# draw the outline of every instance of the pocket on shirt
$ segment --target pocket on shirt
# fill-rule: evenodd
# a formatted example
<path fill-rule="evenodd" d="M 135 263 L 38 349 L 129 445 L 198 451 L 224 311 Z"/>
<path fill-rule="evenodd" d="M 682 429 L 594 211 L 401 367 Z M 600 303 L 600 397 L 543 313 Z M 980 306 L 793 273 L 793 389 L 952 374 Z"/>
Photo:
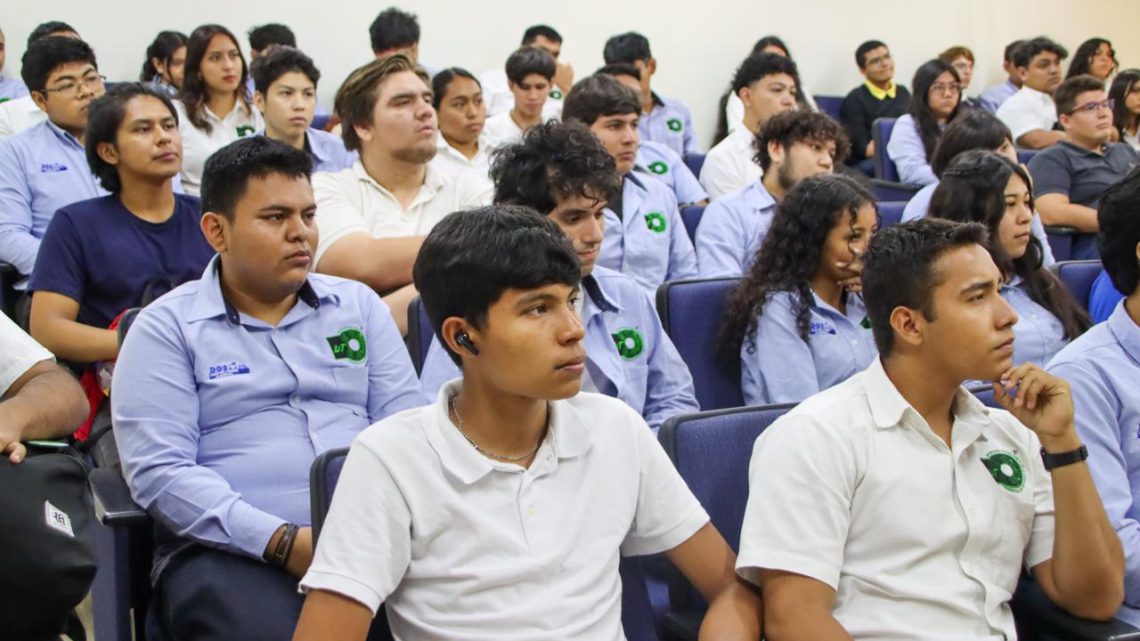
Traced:
<path fill-rule="evenodd" d="M 333 394 L 335 402 L 348 402 L 366 406 L 369 390 L 369 382 L 368 377 L 369 371 L 367 366 L 356 366 L 346 365 L 346 366 L 334 368 L 332 372 L 335 389 Z"/>

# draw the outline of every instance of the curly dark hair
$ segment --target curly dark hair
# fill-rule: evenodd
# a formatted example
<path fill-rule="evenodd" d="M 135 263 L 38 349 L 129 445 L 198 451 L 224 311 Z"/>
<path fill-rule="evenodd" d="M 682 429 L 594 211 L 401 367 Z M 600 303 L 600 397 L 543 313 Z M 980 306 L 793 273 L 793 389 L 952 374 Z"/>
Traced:
<path fill-rule="evenodd" d="M 794 110 L 773 116 L 763 126 L 756 137 L 754 162 L 758 164 L 765 173 L 769 170 L 772 161 L 768 149 L 768 143 L 776 142 L 785 150 L 795 143 L 800 142 L 808 143 L 834 141 L 836 148 L 836 155 L 834 160 L 837 165 L 850 153 L 850 140 L 843 126 L 827 115 L 810 111 Z"/>
<path fill-rule="evenodd" d="M 1089 316 L 1054 275 L 1043 266 L 1044 252 L 1040 240 L 1031 235 L 1025 254 L 1014 260 L 1005 251 L 997 237 L 998 229 L 1006 210 L 1004 192 L 1010 178 L 1015 175 L 1023 181 L 1030 193 L 1029 209 L 1033 209 L 1032 189 L 1029 176 L 1023 168 L 997 153 L 987 150 L 971 150 L 958 155 L 943 172 L 940 181 L 931 198 L 928 216 L 958 222 L 976 222 L 985 225 L 990 239 L 988 250 L 1004 277 L 1016 275 L 1022 278 L 1031 299 L 1048 310 L 1061 321 L 1066 337 L 1071 340 L 1086 331 L 1091 324 Z"/>
<path fill-rule="evenodd" d="M 933 59 L 921 65 L 915 73 L 911 87 L 913 91 L 908 108 L 908 114 L 912 116 L 914 124 L 922 142 L 927 160 L 932 159 L 943 130 L 929 105 L 929 92 L 931 87 L 943 73 L 949 73 L 955 83 L 960 83 L 960 77 L 957 71 L 950 63 L 940 59 Z M 961 93 L 959 93 L 959 101 L 947 118 L 947 123 L 952 122 L 962 110 Z"/>
<path fill-rule="evenodd" d="M 533 127 L 527 131 L 521 142 L 501 148 L 495 152 L 490 172 L 495 188 L 494 203 L 501 205 L 509 204 L 529 207 L 545 215 L 554 210 L 560 200 L 579 195 L 608 202 L 618 194 L 621 186 L 612 157 L 588 128 L 579 122 L 548 122 Z"/>
<path fill-rule="evenodd" d="M 775 293 L 787 291 L 799 295 L 796 309 L 797 329 L 801 338 L 807 341 L 812 294 L 809 283 L 819 270 L 826 238 L 834 227 L 844 224 L 854 226 L 856 211 L 865 205 L 875 206 L 874 196 L 855 180 L 845 175 L 821 175 L 805 179 L 790 191 L 779 205 L 754 263 L 728 299 L 726 316 L 717 341 L 717 355 L 722 362 L 734 369 L 739 367 L 740 351 L 744 344 L 755 339 L 758 322 L 765 305 Z"/>
<path fill-rule="evenodd" d="M 1094 37 L 1083 42 L 1076 50 L 1065 77 L 1066 80 L 1079 75 L 1090 74 L 1091 63 L 1101 45 L 1108 45 L 1110 54 L 1114 60 L 1114 66 L 1109 72 L 1109 76 L 1119 68 L 1119 63 L 1115 61 L 1116 53 L 1111 42 L 1104 38 Z"/>

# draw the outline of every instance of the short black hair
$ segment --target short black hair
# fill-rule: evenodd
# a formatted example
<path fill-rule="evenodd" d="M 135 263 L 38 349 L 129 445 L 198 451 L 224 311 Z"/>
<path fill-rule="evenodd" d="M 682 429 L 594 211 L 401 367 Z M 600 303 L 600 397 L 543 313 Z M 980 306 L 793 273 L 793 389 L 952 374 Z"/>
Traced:
<path fill-rule="evenodd" d="M 1140 168 L 1132 170 L 1128 175 L 1107 189 L 1099 200 L 1098 215 L 1098 245 L 1103 266 L 1116 289 L 1127 296 L 1135 292 L 1140 282 L 1140 261 L 1137 257 L 1137 246 L 1140 242 L 1140 217 L 1137 213 L 1140 208 Z"/>
<path fill-rule="evenodd" d="M 1076 100 L 1080 94 L 1092 91 L 1105 91 L 1105 82 L 1091 75 L 1083 74 L 1070 77 L 1062 82 L 1054 92 L 1053 97 L 1058 115 L 1070 115 L 1078 106 Z"/>
<path fill-rule="evenodd" d="M 457 78 L 465 78 L 474 81 L 481 88 L 481 84 L 477 78 L 470 72 L 465 69 L 457 67 L 452 67 L 442 70 L 435 74 L 431 79 L 433 107 L 438 111 L 441 104 L 452 82 Z"/>
<path fill-rule="evenodd" d="M 601 117 L 634 113 L 639 115 L 642 110 L 640 98 L 631 88 L 625 86 L 613 76 L 596 74 L 585 78 L 574 85 L 564 99 L 562 117 L 565 122 L 578 121 L 589 127 Z"/>
<path fill-rule="evenodd" d="M 616 173 L 615 161 L 598 139 L 588 128 L 577 122 L 547 122 L 528 129 L 519 143 L 507 146 L 497 151 L 489 173 L 495 185 L 494 203 L 504 205 L 517 205 L 531 208 L 545 215 L 553 211 L 560 201 L 577 195 L 609 202 L 619 193 L 621 183 Z"/>
<path fill-rule="evenodd" d="M 72 63 L 89 63 L 97 69 L 98 67 L 95 55 L 90 46 L 82 40 L 61 36 L 48 36 L 34 41 L 25 52 L 22 58 L 21 78 L 30 91 L 44 92 L 49 76 L 60 66 Z"/>
<path fill-rule="evenodd" d="M 559 32 L 547 25 L 542 24 L 529 27 L 525 30 L 521 41 L 521 45 L 530 45 L 537 40 L 538 36 L 554 42 L 562 43 L 563 39 Z"/>
<path fill-rule="evenodd" d="M 279 45 L 272 47 L 268 53 L 260 56 L 250 64 L 250 73 L 254 82 L 255 90 L 265 96 L 274 82 L 287 73 L 298 72 L 308 77 L 315 87 L 319 83 L 320 73 L 311 58 L 299 50 L 291 46 Z"/>
<path fill-rule="evenodd" d="M 123 187 L 117 168 L 103 160 L 98 153 L 100 143 L 117 144 L 117 134 L 125 116 L 127 103 L 135 97 L 148 96 L 160 100 L 170 112 L 176 124 L 179 120 L 177 112 L 167 94 L 143 83 L 118 83 L 107 89 L 104 95 L 93 101 L 88 108 L 88 118 L 85 137 L 85 153 L 89 167 L 105 189 L 113 194 L 118 194 Z"/>
<path fill-rule="evenodd" d="M 615 63 L 605 65 L 597 70 L 595 74 L 614 76 L 615 77 L 625 76 L 634 78 L 640 81 L 641 77 L 641 72 L 634 65 L 627 63 Z"/>
<path fill-rule="evenodd" d="M 1028 67 L 1033 58 L 1043 52 L 1048 52 L 1057 55 L 1059 59 L 1063 59 L 1068 56 L 1068 52 L 1064 47 L 1052 40 L 1043 36 L 1024 41 L 1014 50 L 1012 60 L 1013 64 L 1017 67 Z"/>
<path fill-rule="evenodd" d="M 448 348 L 441 331 L 443 322 L 449 317 L 459 317 L 476 327 L 483 327 L 487 321 L 489 308 L 509 289 L 532 289 L 552 284 L 578 285 L 581 279 L 580 265 L 570 241 L 553 221 L 526 207 L 495 205 L 451 213 L 434 226 L 423 242 L 413 268 L 413 280 L 437 338 L 454 362 L 460 364 L 460 358 Z"/>
<path fill-rule="evenodd" d="M 998 150 L 1007 139 L 1012 143 L 1012 134 L 1008 127 L 992 113 L 983 109 L 966 109 L 948 124 L 940 137 L 930 160 L 931 167 L 934 174 L 940 177 L 945 169 L 957 155 L 973 149 Z"/>
<path fill-rule="evenodd" d="M 420 37 L 420 29 L 416 15 L 401 10 L 395 7 L 389 7 L 380 13 L 370 25 L 369 30 L 372 51 L 377 54 L 389 50 L 406 48 L 418 44 Z"/>
<path fill-rule="evenodd" d="M 882 47 L 888 47 L 885 43 L 879 40 L 869 40 L 860 44 L 855 51 L 855 59 L 859 68 L 864 70 L 866 63 L 865 58 L 866 54 L 875 49 Z"/>
<path fill-rule="evenodd" d="M 648 61 L 652 56 L 649 41 L 645 36 L 635 32 L 627 32 L 609 38 L 604 45 L 603 56 L 605 64 L 622 63 L 634 63 L 638 61 Z"/>
<path fill-rule="evenodd" d="M 958 223 L 932 218 L 923 218 L 909 222 L 893 225 L 877 232 L 872 238 L 865 255 L 862 276 L 863 297 L 875 342 L 881 357 L 888 357 L 894 345 L 894 334 L 890 319 L 893 310 L 900 307 L 920 310 L 927 319 L 934 320 L 933 291 L 941 282 L 934 265 L 946 252 L 969 245 L 978 245 L 989 250 L 988 231 L 981 223 Z"/>
<path fill-rule="evenodd" d="M 1005 62 L 1014 63 L 1014 54 L 1018 48 L 1024 44 L 1025 40 L 1018 39 L 1013 41 L 1006 45 L 1003 52 L 1003 58 Z"/>
<path fill-rule="evenodd" d="M 33 43 L 38 40 L 56 34 L 67 32 L 78 33 L 74 28 L 65 22 L 57 21 L 49 21 L 37 25 L 28 36 L 26 47 L 30 48 Z"/>
<path fill-rule="evenodd" d="M 297 41 L 295 35 L 289 27 L 283 24 L 275 23 L 267 24 L 253 27 L 247 32 L 250 48 L 260 52 L 272 45 L 281 45 L 297 48 Z"/>
<path fill-rule="evenodd" d="M 836 146 L 835 164 L 841 163 L 850 152 L 850 141 L 845 128 L 836 121 L 825 114 L 810 111 L 794 110 L 773 116 L 762 127 L 756 138 L 756 153 L 754 160 L 766 173 L 770 167 L 772 160 L 768 150 L 768 143 L 777 142 L 785 151 L 796 142 L 821 142 L 834 141 Z"/>
<path fill-rule="evenodd" d="M 793 78 L 796 83 L 796 89 L 799 90 L 799 79 L 796 63 L 788 57 L 773 53 L 761 53 L 750 54 L 740 65 L 735 72 L 732 83 L 732 90 L 733 94 L 739 94 L 740 89 L 747 87 L 770 75 L 785 74 Z"/>
<path fill-rule="evenodd" d="M 218 213 L 230 220 L 234 218 L 236 207 L 251 180 L 260 179 L 273 174 L 281 174 L 291 178 L 310 178 L 312 173 L 312 161 L 308 153 L 264 136 L 251 136 L 237 140 L 219 149 L 206 160 L 202 176 L 200 192 L 202 211 Z"/>
<path fill-rule="evenodd" d="M 557 64 L 552 55 L 544 49 L 538 47 L 524 46 L 513 52 L 508 58 L 505 64 L 505 70 L 508 80 L 516 84 L 521 84 L 528 75 L 537 74 L 550 81 L 556 72 Z"/>

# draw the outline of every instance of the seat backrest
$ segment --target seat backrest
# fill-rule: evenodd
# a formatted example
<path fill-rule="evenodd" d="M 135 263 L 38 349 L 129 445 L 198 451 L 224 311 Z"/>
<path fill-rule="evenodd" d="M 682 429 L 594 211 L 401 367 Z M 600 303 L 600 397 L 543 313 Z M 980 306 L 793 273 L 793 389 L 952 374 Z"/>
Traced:
<path fill-rule="evenodd" d="M 695 242 L 695 235 L 699 223 L 705 209 L 705 205 L 691 205 L 682 208 L 680 214 L 687 233 L 691 241 Z"/>
<path fill-rule="evenodd" d="M 701 170 L 707 155 L 700 153 L 685 153 L 683 157 L 683 161 L 692 173 L 699 178 Z"/>
<path fill-rule="evenodd" d="M 840 114 L 841 108 L 844 98 L 841 96 L 817 95 L 813 97 L 820 112 L 825 114 L 836 120 L 840 119 Z"/>
<path fill-rule="evenodd" d="M 900 176 L 894 163 L 885 152 L 897 118 L 878 118 L 872 124 L 872 135 L 874 143 L 874 169 L 876 178 L 900 183 Z"/>
<path fill-rule="evenodd" d="M 731 370 L 716 359 L 716 341 L 725 313 L 727 298 L 739 282 L 740 278 L 717 278 L 672 281 L 662 284 L 657 290 L 657 308 L 663 327 L 673 342 L 693 377 L 696 396 L 701 408 L 708 410 L 740 406 L 744 404 L 739 373 Z"/>
<path fill-rule="evenodd" d="M 417 296 L 410 301 L 408 308 L 408 328 L 406 343 L 416 374 L 420 374 L 432 341 L 434 334 L 431 324 L 420 298 Z"/>
<path fill-rule="evenodd" d="M 1039 152 L 1039 150 L 1026 149 L 1018 148 L 1016 151 L 1019 163 L 1028 164 Z"/>
<path fill-rule="evenodd" d="M 1102 269 L 1102 263 L 1098 260 L 1075 260 L 1071 261 L 1061 261 L 1053 265 L 1054 272 L 1076 300 L 1087 309 L 1093 284 Z"/>
<path fill-rule="evenodd" d="M 974 396 L 986 406 L 991 408 L 1002 409 L 1000 405 L 995 401 L 994 394 L 992 387 L 988 385 L 977 385 L 979 386 L 971 387 L 969 390 Z"/>
<path fill-rule="evenodd" d="M 879 220 L 880 230 L 900 222 L 907 203 L 905 202 L 889 201 L 887 202 L 878 202 L 877 204 L 880 221 Z"/>

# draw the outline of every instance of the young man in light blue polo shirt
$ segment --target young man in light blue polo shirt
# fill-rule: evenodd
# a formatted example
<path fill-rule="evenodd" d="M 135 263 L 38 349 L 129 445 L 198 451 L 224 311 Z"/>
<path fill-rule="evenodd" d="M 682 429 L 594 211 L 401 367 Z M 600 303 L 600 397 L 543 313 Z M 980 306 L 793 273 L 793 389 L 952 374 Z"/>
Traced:
<path fill-rule="evenodd" d="M 664 143 L 679 155 L 691 153 L 701 153 L 689 108 L 679 100 L 660 96 L 651 90 L 651 77 L 657 72 L 657 61 L 652 55 L 648 38 L 636 32 L 628 32 L 610 37 L 605 44 L 603 54 L 606 65 L 621 63 L 634 65 L 641 73 L 641 106 L 643 111 L 638 127 L 641 136 L 644 140 Z"/>
<path fill-rule="evenodd" d="M 641 113 L 636 94 L 613 77 L 606 75 L 595 75 L 578 82 L 566 97 L 563 109 L 563 122 L 581 122 L 591 130 L 614 159 L 617 173 L 622 179 L 621 195 L 607 202 L 605 237 L 597 264 L 630 275 L 652 294 L 664 281 L 696 277 L 698 273 L 697 257 L 680 217 L 676 198 L 668 186 L 655 179 L 633 172 L 640 140 L 638 124 Z"/>
<path fill-rule="evenodd" d="M 87 165 L 83 141 L 89 103 L 104 93 L 104 79 L 99 73 L 94 53 L 87 44 L 77 39 L 60 36 L 51 36 L 33 41 L 23 58 L 22 74 L 34 101 L 48 115 L 48 120 L 18 134 L 0 141 L 0 261 L 10 263 L 25 277 L 33 270 L 41 239 L 56 209 L 75 202 L 106 195 Z"/>
<path fill-rule="evenodd" d="M 312 558 L 308 471 L 317 454 L 347 445 L 368 425 L 390 415 L 425 403 L 401 337 L 387 308 L 370 288 L 358 282 L 311 273 L 317 239 L 316 206 L 309 180 L 311 163 L 304 153 L 259 137 L 248 137 L 220 149 L 206 162 L 202 185 L 202 231 L 219 255 L 209 263 L 201 280 L 185 284 L 143 309 L 131 328 L 118 358 L 112 389 L 114 430 L 131 496 L 161 525 L 156 536 L 156 615 L 168 638 L 290 640 L 302 602 L 295 586 Z"/>
<path fill-rule="evenodd" d="M 583 374 L 583 388 L 620 399 L 637 411 L 654 430 L 672 416 L 699 411 L 689 370 L 663 329 L 652 301 L 635 280 L 626 275 L 595 264 L 604 238 L 605 206 L 619 191 L 612 158 L 590 132 L 579 124 L 546 123 L 531 130 L 519 144 L 505 147 L 491 172 L 496 184 L 495 203 L 527 206 L 555 221 L 573 244 L 581 264 L 583 293 L 579 310 L 585 330 L 586 368 Z M 437 341 L 433 341 L 420 376 L 426 397 L 434 397 L 445 383 L 462 375 L 460 370 Z"/>
<path fill-rule="evenodd" d="M 1122 543 L 1125 558 L 1124 603 L 1116 617 L 1140 628 L 1140 221 L 1135 212 L 1140 206 L 1140 170 L 1134 170 L 1123 180 L 1106 191 L 1100 201 L 1098 217 L 1101 260 L 1116 289 L 1129 294 L 1118 303 L 1106 322 L 1097 325 L 1062 349 L 1048 365 L 1048 371 L 1068 381 L 1072 389 L 1076 428 L 1088 451 L 1088 464 L 1108 516 Z"/>

